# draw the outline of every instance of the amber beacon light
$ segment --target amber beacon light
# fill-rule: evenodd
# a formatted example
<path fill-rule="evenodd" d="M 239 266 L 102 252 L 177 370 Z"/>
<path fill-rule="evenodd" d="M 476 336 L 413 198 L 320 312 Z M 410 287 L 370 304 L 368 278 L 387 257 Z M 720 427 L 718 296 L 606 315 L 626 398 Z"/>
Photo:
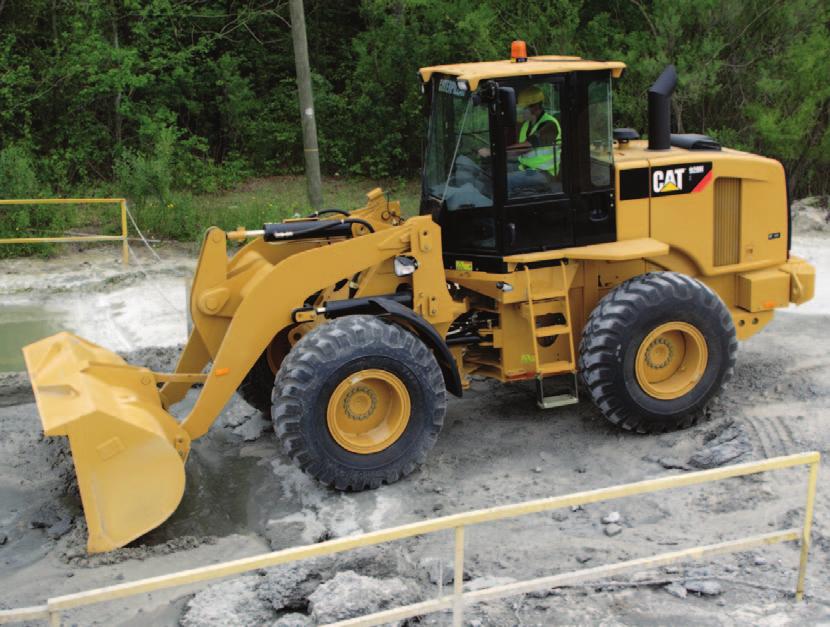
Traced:
<path fill-rule="evenodd" d="M 526 43 L 521 40 L 516 40 L 511 43 L 511 60 L 514 62 L 525 62 L 527 59 Z"/>

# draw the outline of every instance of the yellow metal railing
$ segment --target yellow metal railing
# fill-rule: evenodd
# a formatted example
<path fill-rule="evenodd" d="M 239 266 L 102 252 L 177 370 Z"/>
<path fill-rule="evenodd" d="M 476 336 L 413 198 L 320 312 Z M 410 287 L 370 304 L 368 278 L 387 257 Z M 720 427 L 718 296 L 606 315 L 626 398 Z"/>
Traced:
<path fill-rule="evenodd" d="M 526 502 L 472 511 L 301 547 L 292 548 L 121 584 L 50 598 L 45 605 L 0 611 L 0 623 L 46 619 L 53 625 L 59 625 L 63 611 L 177 586 L 216 579 L 299 560 L 339 553 L 363 547 L 446 530 L 455 530 L 453 594 L 336 623 L 341 626 L 377 625 L 449 609 L 453 611 L 453 625 L 462 626 L 464 607 L 483 601 L 592 580 L 628 570 L 655 567 L 683 560 L 697 559 L 746 550 L 765 545 L 800 540 L 801 548 L 795 596 L 799 602 L 803 597 L 820 457 L 819 452 L 807 452 L 708 470 L 693 472 Z M 803 465 L 809 466 L 805 514 L 802 526 L 709 545 L 699 546 L 632 560 L 496 586 L 474 591 L 463 592 L 464 552 L 464 534 L 466 526 L 495 521 L 563 508 L 706 483 Z"/>
<path fill-rule="evenodd" d="M 44 199 L 0 199 L 0 206 L 9 205 L 36 205 L 59 204 L 119 204 L 121 211 L 121 235 L 108 236 L 104 235 L 43 237 L 0 238 L 0 244 L 22 244 L 55 243 L 94 241 L 122 241 L 122 263 L 128 265 L 129 257 L 127 214 L 127 201 L 123 198 L 76 198 L 64 199 L 46 198 Z"/>

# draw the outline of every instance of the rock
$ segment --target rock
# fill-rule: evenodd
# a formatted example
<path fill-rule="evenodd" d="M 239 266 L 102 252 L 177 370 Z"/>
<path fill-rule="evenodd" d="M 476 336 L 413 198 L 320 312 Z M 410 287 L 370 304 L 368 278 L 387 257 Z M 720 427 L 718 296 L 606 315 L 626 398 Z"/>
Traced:
<path fill-rule="evenodd" d="M 281 617 L 272 624 L 271 627 L 305 627 L 313 625 L 312 620 L 306 615 L 298 613 L 290 613 Z"/>
<path fill-rule="evenodd" d="M 553 520 L 559 522 L 563 522 L 569 518 L 567 512 L 559 510 L 560 511 L 554 511 L 551 516 Z"/>
<path fill-rule="evenodd" d="M 268 569 L 257 585 L 257 595 L 259 599 L 267 603 L 276 610 L 294 609 L 306 606 L 306 599 L 320 583 L 320 575 L 313 575 L 308 563 L 299 562 L 292 564 Z"/>
<path fill-rule="evenodd" d="M 507 584 L 513 583 L 517 580 L 511 577 L 497 576 L 482 576 L 471 580 L 469 583 L 465 584 L 464 589 L 466 591 L 474 591 Z"/>
<path fill-rule="evenodd" d="M 56 522 L 47 528 L 46 532 L 49 537 L 53 539 L 57 539 L 68 533 L 72 527 L 73 517 L 62 517 Z"/>
<path fill-rule="evenodd" d="M 590 555 L 584 554 L 583 555 L 579 555 L 576 557 L 576 561 L 581 564 L 584 564 L 594 558 Z"/>
<path fill-rule="evenodd" d="M 767 560 L 764 557 L 760 556 L 756 556 L 753 561 L 754 565 L 758 566 L 762 566 L 767 564 Z"/>
<path fill-rule="evenodd" d="M 526 593 L 526 598 L 543 599 L 549 597 L 555 594 L 554 589 L 552 588 L 546 588 L 541 590 L 537 590 Z"/>
<path fill-rule="evenodd" d="M 684 586 L 687 592 L 694 593 L 703 596 L 716 596 L 722 594 L 722 587 L 718 582 L 710 580 L 691 580 L 685 582 Z"/>
<path fill-rule="evenodd" d="M 263 418 L 260 414 L 254 414 L 247 420 L 233 429 L 233 433 L 241 437 L 246 442 L 254 441 L 260 438 L 265 431 L 271 427 L 272 422 Z"/>
<path fill-rule="evenodd" d="M 422 559 L 419 566 L 426 571 L 430 582 L 436 585 L 449 585 L 453 583 L 454 579 L 454 565 L 451 561 L 432 557 Z"/>
<path fill-rule="evenodd" d="M 665 469 L 670 469 L 689 470 L 691 466 L 674 458 L 664 457 L 666 458 L 660 458 L 656 461 Z"/>
<path fill-rule="evenodd" d="M 533 469 L 534 474 L 535 473 L 541 473 L 543 469 L 541 469 L 543 468 L 538 466 Z"/>
<path fill-rule="evenodd" d="M 663 589 L 673 596 L 683 599 L 687 598 L 687 591 L 685 587 L 679 583 L 675 582 L 665 586 Z"/>
<path fill-rule="evenodd" d="M 317 624 L 336 622 L 412 603 L 421 600 L 421 592 L 414 582 L 395 577 L 380 579 L 362 576 L 353 571 L 342 571 L 320 586 L 308 597 L 311 620 Z"/>
<path fill-rule="evenodd" d="M 612 537 L 618 535 L 623 531 L 623 527 L 616 523 L 612 523 L 605 526 L 604 531 L 607 536 Z"/>
<path fill-rule="evenodd" d="M 8 539 L 7 535 L 2 533 L 0 533 L 0 546 L 4 545 L 7 543 Z"/>
<path fill-rule="evenodd" d="M 54 503 L 45 503 L 34 513 L 29 523 L 29 527 L 33 529 L 46 529 L 60 522 L 61 516 Z"/>
<path fill-rule="evenodd" d="M 257 575 L 248 575 L 211 585 L 197 593 L 187 604 L 179 623 L 183 627 L 204 627 L 233 625 L 237 627 L 257 627 L 263 624 L 269 624 L 275 619 L 276 614 L 271 604 L 259 597 L 256 590 L 261 578 Z"/>
<path fill-rule="evenodd" d="M 617 523 L 621 521 L 621 516 L 619 512 L 614 511 L 606 515 L 601 520 L 603 524 L 608 524 Z"/>
<path fill-rule="evenodd" d="M 752 446 L 742 426 L 731 423 L 725 423 L 720 429 L 709 433 L 712 437 L 708 439 L 706 446 L 692 455 L 688 462 L 690 466 L 701 469 L 715 468 L 733 462 L 739 461 L 752 450 Z"/>

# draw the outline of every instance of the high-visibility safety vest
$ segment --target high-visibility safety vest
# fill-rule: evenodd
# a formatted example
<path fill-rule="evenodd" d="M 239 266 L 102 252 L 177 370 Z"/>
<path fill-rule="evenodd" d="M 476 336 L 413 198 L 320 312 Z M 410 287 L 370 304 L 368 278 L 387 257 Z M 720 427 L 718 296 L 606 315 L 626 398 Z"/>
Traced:
<path fill-rule="evenodd" d="M 533 169 L 546 171 L 553 175 L 558 175 L 560 159 L 560 146 L 536 146 L 518 158 L 519 170 Z M 555 117 L 545 112 L 538 119 L 531 128 L 529 121 L 525 121 L 520 129 L 519 138 L 520 143 L 524 142 L 535 135 L 541 126 L 547 123 L 553 123 L 557 131 L 557 140 L 561 139 L 561 126 Z"/>

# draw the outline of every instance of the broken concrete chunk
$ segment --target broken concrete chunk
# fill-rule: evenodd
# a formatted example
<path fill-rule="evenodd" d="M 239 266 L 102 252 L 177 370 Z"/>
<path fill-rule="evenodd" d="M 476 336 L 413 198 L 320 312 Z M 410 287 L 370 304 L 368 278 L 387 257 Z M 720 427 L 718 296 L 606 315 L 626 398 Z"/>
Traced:
<path fill-rule="evenodd" d="M 710 580 L 689 580 L 691 581 L 686 581 L 684 585 L 687 592 L 689 592 L 704 596 L 716 596 L 722 594 L 722 587 L 718 582 Z"/>
<path fill-rule="evenodd" d="M 743 427 L 733 422 L 727 423 L 712 431 L 704 438 L 705 446 L 690 457 L 688 464 L 693 467 L 701 469 L 706 469 L 718 467 L 733 462 L 741 461 L 743 457 L 752 451 L 752 446 Z"/>
<path fill-rule="evenodd" d="M 440 584 L 445 585 L 452 584 L 454 580 L 454 565 L 451 560 L 447 560 L 433 557 L 427 557 L 420 561 L 420 567 L 426 571 L 430 582 L 436 585 Z"/>
<path fill-rule="evenodd" d="M 257 627 L 263 624 L 268 624 L 275 619 L 276 614 L 270 604 L 258 597 L 256 588 L 261 578 L 257 575 L 248 575 L 211 585 L 197 593 L 187 604 L 180 622 L 181 627 L 223 627 L 227 625 L 234 625 L 240 627 Z"/>
<path fill-rule="evenodd" d="M 664 457 L 657 460 L 662 467 L 666 469 L 670 469 L 689 470 L 691 466 L 675 458 Z"/>
<path fill-rule="evenodd" d="M 257 595 L 260 600 L 268 603 L 276 610 L 304 608 L 307 604 L 306 598 L 313 592 L 320 582 L 320 577 L 313 574 L 307 563 L 297 563 L 289 565 L 277 567 L 267 570 L 265 575 L 261 577 L 257 585 Z"/>
<path fill-rule="evenodd" d="M 621 516 L 619 512 L 613 511 L 601 519 L 603 524 L 607 524 L 616 523 L 620 522 Z"/>
<path fill-rule="evenodd" d="M 685 587 L 679 583 L 675 582 L 665 586 L 664 589 L 670 594 L 678 598 L 685 599 L 687 596 L 687 591 Z"/>
<path fill-rule="evenodd" d="M 254 441 L 260 438 L 266 430 L 272 427 L 271 421 L 265 420 L 261 415 L 257 414 L 251 416 L 249 419 L 233 429 L 234 434 L 241 437 L 244 441 L 249 442 Z"/>
<path fill-rule="evenodd" d="M 611 537 L 615 536 L 619 534 L 623 531 L 623 527 L 616 523 L 612 523 L 605 526 L 604 531 L 607 536 Z"/>
<path fill-rule="evenodd" d="M 511 577 L 501 576 L 481 576 L 473 579 L 468 583 L 464 585 L 464 591 L 472 591 L 481 590 L 492 587 L 513 583 L 517 580 Z"/>
<path fill-rule="evenodd" d="M 338 573 L 335 577 L 319 586 L 308 598 L 311 618 L 316 625 L 340 621 L 416 602 L 421 598 L 420 591 L 413 581 L 396 578 L 378 579 L 360 575 L 353 571 L 344 571 Z"/>
<path fill-rule="evenodd" d="M 276 620 L 270 627 L 307 627 L 314 624 L 308 616 L 298 613 L 291 613 L 283 616 Z"/>
<path fill-rule="evenodd" d="M 49 537 L 53 539 L 57 539 L 67 534 L 70 530 L 72 526 L 73 518 L 68 516 L 66 517 L 62 517 L 52 525 L 47 528 L 46 532 Z"/>

